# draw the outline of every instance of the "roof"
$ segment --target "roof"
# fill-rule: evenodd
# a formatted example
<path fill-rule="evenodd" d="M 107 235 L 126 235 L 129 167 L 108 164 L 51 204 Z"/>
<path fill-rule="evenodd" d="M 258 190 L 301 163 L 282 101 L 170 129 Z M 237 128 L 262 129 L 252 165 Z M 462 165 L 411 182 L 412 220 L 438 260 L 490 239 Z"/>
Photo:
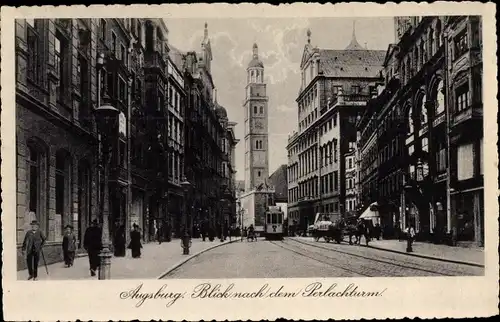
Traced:
<path fill-rule="evenodd" d="M 256 58 L 252 59 L 249 63 L 248 68 L 256 68 L 254 67 L 264 68 L 263 62 L 258 59 L 259 58 Z"/>
<path fill-rule="evenodd" d="M 271 184 L 275 189 L 275 200 L 278 201 L 283 200 L 287 200 L 288 193 L 287 178 L 287 166 L 288 165 L 284 164 L 277 168 L 278 169 L 273 172 L 269 178 L 269 181 Z"/>
<path fill-rule="evenodd" d="M 169 45 L 170 50 L 169 52 L 169 56 L 172 61 L 176 67 L 180 70 L 184 69 L 183 68 L 184 58 L 185 53 L 181 51 L 175 47 L 171 45 Z"/>
<path fill-rule="evenodd" d="M 219 118 L 227 118 L 227 112 L 225 108 L 217 103 L 215 103 L 215 109 L 216 113 Z"/>
<path fill-rule="evenodd" d="M 350 77 L 354 78 L 375 77 L 379 77 L 383 66 L 386 50 L 341 50 L 319 49 L 320 59 L 320 69 L 326 77 L 338 77 L 345 78 Z"/>

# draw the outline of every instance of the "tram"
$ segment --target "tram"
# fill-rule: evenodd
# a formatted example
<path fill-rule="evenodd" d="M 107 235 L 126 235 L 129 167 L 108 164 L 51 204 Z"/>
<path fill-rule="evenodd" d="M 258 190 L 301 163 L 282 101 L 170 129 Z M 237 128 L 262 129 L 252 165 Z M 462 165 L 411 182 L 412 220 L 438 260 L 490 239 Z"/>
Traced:
<path fill-rule="evenodd" d="M 266 220 L 264 230 L 264 236 L 266 240 L 276 239 L 281 240 L 284 236 L 283 224 L 284 218 L 284 213 L 279 206 L 269 206 L 266 215 Z"/>

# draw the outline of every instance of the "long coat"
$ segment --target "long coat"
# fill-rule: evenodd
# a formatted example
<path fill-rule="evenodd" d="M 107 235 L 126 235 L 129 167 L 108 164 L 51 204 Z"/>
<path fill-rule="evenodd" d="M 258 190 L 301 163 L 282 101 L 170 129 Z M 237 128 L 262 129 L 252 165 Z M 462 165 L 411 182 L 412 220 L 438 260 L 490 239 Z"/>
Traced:
<path fill-rule="evenodd" d="M 102 247 L 102 242 L 101 237 L 102 233 L 100 228 L 96 226 L 90 226 L 92 227 L 88 227 L 85 233 L 84 238 L 84 248 L 88 251 L 100 251 Z"/>
<path fill-rule="evenodd" d="M 75 252 L 76 250 L 76 238 L 74 234 L 75 233 L 70 233 L 64 235 L 62 246 L 63 247 L 63 251 L 68 252 Z"/>
<path fill-rule="evenodd" d="M 41 250 L 46 240 L 46 238 L 43 233 L 43 232 L 39 230 L 33 231 L 34 230 L 29 230 L 26 234 L 23 243 L 22 250 L 25 251 L 39 253 Z"/>

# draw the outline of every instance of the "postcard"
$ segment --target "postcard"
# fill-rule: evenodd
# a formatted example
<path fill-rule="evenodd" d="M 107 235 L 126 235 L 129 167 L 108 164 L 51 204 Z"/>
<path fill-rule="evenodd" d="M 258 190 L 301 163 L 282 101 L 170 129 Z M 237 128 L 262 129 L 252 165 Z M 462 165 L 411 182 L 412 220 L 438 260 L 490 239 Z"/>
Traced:
<path fill-rule="evenodd" d="M 498 173 L 497 134 L 495 5 L 469 2 L 422 4 L 409 2 L 400 4 L 350 3 L 334 4 L 198 4 L 1 7 L 1 174 L 4 311 L 6 320 L 220 320 L 442 318 L 484 317 L 498 314 Z"/>

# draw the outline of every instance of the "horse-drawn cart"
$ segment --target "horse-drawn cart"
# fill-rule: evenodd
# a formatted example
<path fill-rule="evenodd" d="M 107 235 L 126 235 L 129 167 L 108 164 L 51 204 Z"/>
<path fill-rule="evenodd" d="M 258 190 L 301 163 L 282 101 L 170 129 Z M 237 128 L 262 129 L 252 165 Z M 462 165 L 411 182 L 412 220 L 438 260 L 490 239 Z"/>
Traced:
<path fill-rule="evenodd" d="M 312 230 L 312 235 L 315 241 L 319 241 L 322 237 L 327 243 L 334 239 L 339 244 L 343 239 L 344 233 L 341 224 L 340 216 L 337 214 L 321 213 L 317 213 L 315 220 L 314 227 Z"/>

